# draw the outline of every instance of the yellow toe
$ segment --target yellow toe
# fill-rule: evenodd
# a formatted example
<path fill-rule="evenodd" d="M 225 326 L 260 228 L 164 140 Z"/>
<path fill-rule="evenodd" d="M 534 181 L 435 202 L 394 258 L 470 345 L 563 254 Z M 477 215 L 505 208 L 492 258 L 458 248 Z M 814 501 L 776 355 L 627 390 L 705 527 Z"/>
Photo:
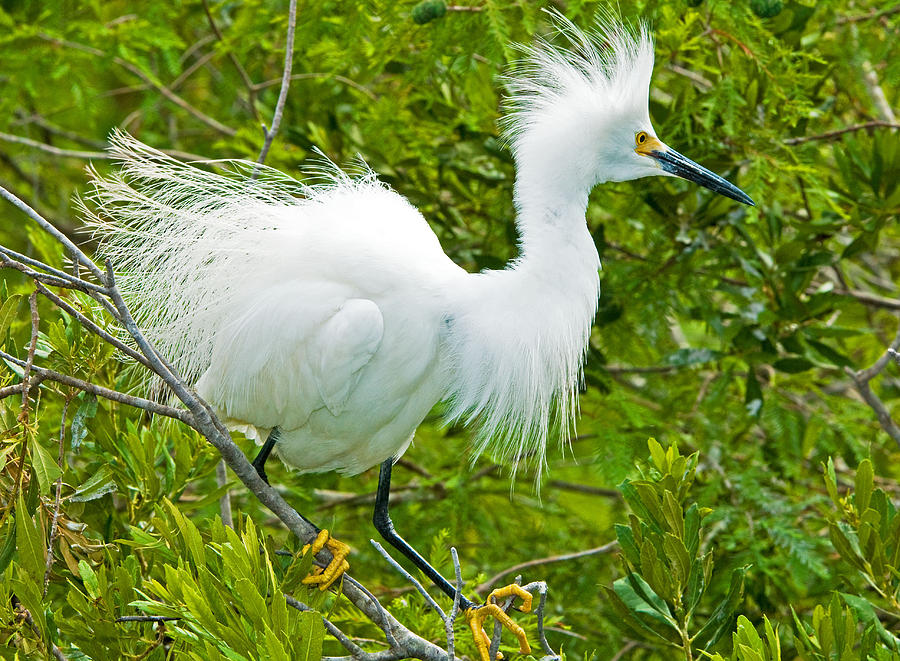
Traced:
<path fill-rule="evenodd" d="M 524 630 L 509 617 L 494 600 L 512 596 L 521 598 L 523 602 L 520 611 L 529 612 L 531 608 L 533 596 L 519 585 L 514 584 L 492 591 L 484 605 L 471 608 L 465 612 L 467 621 L 473 633 L 475 645 L 478 650 L 481 661 L 489 661 L 490 638 L 484 630 L 485 620 L 489 617 L 493 617 L 518 638 L 521 654 L 529 654 L 531 650 Z M 501 659 L 502 655 L 498 653 L 496 659 Z"/>
<path fill-rule="evenodd" d="M 301 581 L 304 585 L 318 585 L 319 589 L 323 591 L 328 589 L 336 580 L 349 570 L 349 563 L 346 559 L 350 552 L 350 546 L 331 537 L 327 530 L 321 530 L 312 544 L 306 544 L 300 552 L 305 555 L 310 550 L 314 555 L 326 547 L 332 554 L 332 560 L 324 569 L 316 567 L 312 573 Z"/>

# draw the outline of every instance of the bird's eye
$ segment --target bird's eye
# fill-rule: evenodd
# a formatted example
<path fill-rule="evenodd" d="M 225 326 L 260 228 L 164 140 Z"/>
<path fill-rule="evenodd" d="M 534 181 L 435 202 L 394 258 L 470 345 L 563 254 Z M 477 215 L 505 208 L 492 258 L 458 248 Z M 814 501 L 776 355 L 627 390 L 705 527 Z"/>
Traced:
<path fill-rule="evenodd" d="M 635 138 L 636 145 L 643 145 L 648 138 L 648 134 L 643 131 L 639 131 L 641 132 L 636 133 Z"/>

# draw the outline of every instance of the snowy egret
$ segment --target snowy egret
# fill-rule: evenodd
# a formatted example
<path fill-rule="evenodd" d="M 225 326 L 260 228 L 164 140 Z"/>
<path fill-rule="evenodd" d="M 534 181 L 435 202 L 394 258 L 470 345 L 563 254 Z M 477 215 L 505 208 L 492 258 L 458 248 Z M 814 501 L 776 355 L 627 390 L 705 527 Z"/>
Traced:
<path fill-rule="evenodd" d="M 407 448 L 419 423 L 438 401 L 446 402 L 446 419 L 475 425 L 477 453 L 490 446 L 499 459 L 514 463 L 528 454 L 542 466 L 549 427 L 568 428 L 575 412 L 577 388 L 599 294 L 598 255 L 584 218 L 588 196 L 595 184 L 657 175 L 682 177 L 742 203 L 754 204 L 742 190 L 666 146 L 655 134 L 647 109 L 654 48 L 647 30 L 604 17 L 589 34 L 556 13 L 552 19 L 566 46 L 562 49 L 542 40 L 526 50 L 523 62 L 507 78 L 509 106 L 503 128 L 516 160 L 515 200 L 521 253 L 507 268 L 471 274 L 445 256 L 435 235 L 414 207 L 365 168 L 353 177 L 329 165 L 316 174 L 326 182 L 305 184 L 270 169 L 232 160 L 235 171 L 225 176 L 180 163 L 119 132 L 112 137 L 112 153 L 123 164 L 120 173 L 105 178 L 94 173 L 94 226 L 102 240 L 101 251 L 122 273 L 118 281 L 136 307 L 138 319 L 157 346 L 228 423 L 265 444 L 254 463 L 262 476 L 265 458 L 273 448 L 286 464 L 304 472 L 339 471 L 351 475 L 381 463 L 374 518 L 376 528 L 452 598 L 456 589 L 395 532 L 387 509 L 391 467 Z M 491 613 L 515 631 L 517 627 L 494 605 L 480 606 L 460 595 L 484 659 L 488 659 L 482 620 Z M 337 560 L 317 579 L 325 588 L 346 566 L 346 550 L 323 534 L 316 545 L 331 544 Z M 492 595 L 526 597 L 511 586 Z"/>

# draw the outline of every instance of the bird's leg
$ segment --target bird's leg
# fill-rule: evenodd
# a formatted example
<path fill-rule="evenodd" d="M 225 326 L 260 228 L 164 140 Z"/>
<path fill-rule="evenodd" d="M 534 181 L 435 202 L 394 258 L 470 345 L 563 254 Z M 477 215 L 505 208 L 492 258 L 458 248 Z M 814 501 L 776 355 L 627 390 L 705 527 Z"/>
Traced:
<path fill-rule="evenodd" d="M 304 546 L 301 551 L 301 556 L 311 551 L 314 556 L 320 552 L 323 548 L 327 548 L 332 554 L 332 560 L 325 568 L 314 567 L 313 572 L 302 580 L 303 585 L 317 585 L 323 591 L 330 587 L 335 581 L 349 569 L 347 558 L 350 552 L 350 546 L 336 539 L 332 538 L 327 530 L 321 529 L 301 514 L 300 516 L 318 532 L 317 536 L 313 542 Z M 264 444 L 252 462 L 253 466 L 262 480 L 269 484 L 268 478 L 264 468 L 266 462 L 280 435 L 279 427 L 274 427 L 270 432 Z"/>
<path fill-rule="evenodd" d="M 252 462 L 252 465 L 256 470 L 261 479 L 269 485 L 269 481 L 264 466 L 280 435 L 280 431 L 278 427 L 271 428 L 271 430 L 264 444 Z"/>
<path fill-rule="evenodd" d="M 531 609 L 532 595 L 518 585 L 510 585 L 491 592 L 484 605 L 479 605 L 459 593 L 459 607 L 464 613 L 472 631 L 482 661 L 489 661 L 490 639 L 484 631 L 483 626 L 487 617 L 493 616 L 519 639 L 521 653 L 528 654 L 531 650 L 524 632 L 493 600 L 500 597 L 517 596 L 524 600 L 520 611 L 527 612 Z M 452 585 L 406 541 L 396 532 L 389 514 L 389 495 L 393 458 L 382 462 L 378 483 L 373 521 L 375 527 L 386 541 L 402 553 L 432 580 L 437 587 L 453 600 L 457 594 L 456 588 Z"/>

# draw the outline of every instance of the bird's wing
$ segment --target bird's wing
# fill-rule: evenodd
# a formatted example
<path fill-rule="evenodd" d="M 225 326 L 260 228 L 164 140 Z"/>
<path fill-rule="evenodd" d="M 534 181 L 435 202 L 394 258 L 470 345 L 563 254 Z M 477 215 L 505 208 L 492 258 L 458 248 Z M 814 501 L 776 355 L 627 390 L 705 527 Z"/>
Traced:
<path fill-rule="evenodd" d="M 217 341 L 209 367 L 197 383 L 197 391 L 230 420 L 263 428 L 279 426 L 290 430 L 302 426 L 313 411 L 325 407 L 336 417 L 342 412 L 360 379 L 362 371 L 379 349 L 383 333 L 383 316 L 377 305 L 369 299 L 350 298 L 337 305 L 292 305 L 286 310 L 281 297 L 267 297 L 270 304 L 258 304 L 223 328 Z"/>
<path fill-rule="evenodd" d="M 369 363 L 380 345 L 383 334 L 383 317 L 377 305 L 369 299 L 350 299 L 344 303 L 338 311 L 324 323 L 317 335 L 318 354 L 315 365 L 314 375 L 319 393 L 329 411 L 336 416 L 342 412 L 350 395 L 358 383 L 362 368 Z"/>

